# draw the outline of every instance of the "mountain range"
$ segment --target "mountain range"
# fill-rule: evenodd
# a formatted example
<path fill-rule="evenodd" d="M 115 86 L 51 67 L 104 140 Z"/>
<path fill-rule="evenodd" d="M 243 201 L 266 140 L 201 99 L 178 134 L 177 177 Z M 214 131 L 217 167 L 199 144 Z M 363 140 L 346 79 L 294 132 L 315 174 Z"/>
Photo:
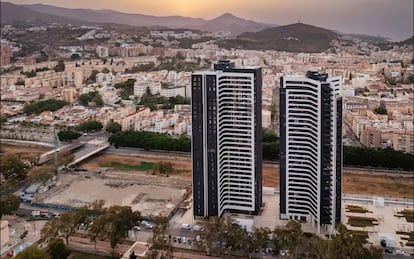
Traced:
<path fill-rule="evenodd" d="M 1 23 L 22 22 L 66 22 L 75 24 L 86 23 L 106 23 L 125 24 L 135 26 L 146 26 L 144 27 L 157 26 L 175 28 L 184 28 L 215 32 L 218 31 L 230 31 L 234 37 L 244 32 L 256 32 L 263 29 L 276 26 L 244 19 L 235 16 L 229 13 L 226 13 L 216 18 L 210 20 L 206 20 L 201 18 L 195 18 L 179 16 L 155 16 L 139 14 L 126 13 L 110 10 L 73 9 L 40 4 L 26 5 L 18 5 L 7 2 L 1 2 Z"/>

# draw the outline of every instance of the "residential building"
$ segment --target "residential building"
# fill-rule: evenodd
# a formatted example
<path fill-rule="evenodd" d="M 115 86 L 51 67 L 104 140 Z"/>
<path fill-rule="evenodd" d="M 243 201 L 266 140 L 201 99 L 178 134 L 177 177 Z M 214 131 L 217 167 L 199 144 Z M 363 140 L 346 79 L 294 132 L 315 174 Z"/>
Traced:
<path fill-rule="evenodd" d="M 258 214 L 262 204 L 262 153 L 261 142 L 262 122 L 261 118 L 262 112 L 261 98 L 262 76 L 262 71 L 260 67 L 236 68 L 233 62 L 222 61 L 214 65 L 215 71 L 193 73 L 191 81 L 192 87 L 192 154 L 193 188 L 193 208 L 195 217 L 221 216 L 226 212 L 235 212 L 253 214 Z"/>
<path fill-rule="evenodd" d="M 73 93 L 74 93 L 73 88 L 69 88 L 62 90 L 62 92 L 63 100 L 71 104 L 74 102 Z"/>
<path fill-rule="evenodd" d="M 0 67 L 5 66 L 6 66 L 10 65 L 11 61 L 12 53 L 12 51 L 11 47 L 7 44 L 1 44 L 0 49 Z"/>
<path fill-rule="evenodd" d="M 96 48 L 96 52 L 98 56 L 98 57 L 102 58 L 110 56 L 109 55 L 109 51 L 108 47 L 98 46 Z"/>
<path fill-rule="evenodd" d="M 341 186 L 342 164 L 342 99 L 340 95 L 341 77 L 329 77 L 328 74 L 308 71 L 306 76 L 282 76 L 280 91 L 280 212 L 280 219 L 292 219 L 310 222 L 317 227 L 317 233 L 320 233 L 320 225 L 325 226 L 328 231 L 332 232 L 341 220 Z"/>
<path fill-rule="evenodd" d="M 142 44 L 137 44 L 131 45 L 123 44 L 119 49 L 119 55 L 122 57 L 137 57 L 141 55 L 145 55 L 151 52 L 152 50 L 152 46 L 146 46 Z"/>

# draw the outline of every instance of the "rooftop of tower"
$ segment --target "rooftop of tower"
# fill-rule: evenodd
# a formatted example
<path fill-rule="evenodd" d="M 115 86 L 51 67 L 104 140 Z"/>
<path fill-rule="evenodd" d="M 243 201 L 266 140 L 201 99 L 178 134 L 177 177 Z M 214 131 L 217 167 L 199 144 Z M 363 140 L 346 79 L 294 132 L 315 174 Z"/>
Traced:
<path fill-rule="evenodd" d="M 326 82 L 326 79 L 330 76 L 326 73 L 322 73 L 317 71 L 307 71 L 306 76 L 306 77 L 311 79 L 316 80 L 323 82 Z"/>

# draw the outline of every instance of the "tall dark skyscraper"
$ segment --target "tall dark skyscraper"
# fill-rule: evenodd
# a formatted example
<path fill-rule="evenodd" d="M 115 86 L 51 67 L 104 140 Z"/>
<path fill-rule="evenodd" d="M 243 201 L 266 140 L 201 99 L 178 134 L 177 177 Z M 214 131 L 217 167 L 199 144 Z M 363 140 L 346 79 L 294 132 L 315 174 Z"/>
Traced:
<path fill-rule="evenodd" d="M 319 234 L 321 225 L 326 227 L 331 232 L 340 221 L 341 213 L 342 146 L 342 99 L 340 95 L 341 83 L 341 77 L 329 77 L 327 74 L 309 71 L 305 76 L 281 76 L 280 100 L 280 219 L 291 219 L 306 220 L 316 226 Z"/>
<path fill-rule="evenodd" d="M 228 61 L 223 61 L 214 65 L 215 71 L 193 73 L 191 81 L 192 87 L 192 156 L 193 178 L 193 204 L 194 216 L 206 217 L 213 216 L 220 216 L 225 212 L 236 212 L 256 214 L 260 211 L 262 200 L 262 149 L 261 145 L 262 123 L 261 117 L 262 107 L 261 89 L 262 85 L 262 72 L 260 67 L 244 68 L 236 68 L 234 64 Z"/>

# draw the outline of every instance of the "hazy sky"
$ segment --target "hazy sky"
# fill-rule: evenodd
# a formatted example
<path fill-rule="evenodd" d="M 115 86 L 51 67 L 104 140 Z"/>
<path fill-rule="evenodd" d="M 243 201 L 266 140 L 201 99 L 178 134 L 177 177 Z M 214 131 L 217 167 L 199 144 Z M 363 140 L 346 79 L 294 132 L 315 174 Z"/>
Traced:
<path fill-rule="evenodd" d="M 73 8 L 108 9 L 131 13 L 139 13 L 153 15 L 178 15 L 210 19 L 228 12 L 240 17 L 257 21 L 282 25 L 298 22 L 300 16 L 302 22 L 348 33 L 365 33 L 365 34 L 386 36 L 396 40 L 405 39 L 413 35 L 413 0 L 247 0 L 120 0 L 7 0 L 17 4 L 27 4 L 40 3 L 64 7 Z"/>

